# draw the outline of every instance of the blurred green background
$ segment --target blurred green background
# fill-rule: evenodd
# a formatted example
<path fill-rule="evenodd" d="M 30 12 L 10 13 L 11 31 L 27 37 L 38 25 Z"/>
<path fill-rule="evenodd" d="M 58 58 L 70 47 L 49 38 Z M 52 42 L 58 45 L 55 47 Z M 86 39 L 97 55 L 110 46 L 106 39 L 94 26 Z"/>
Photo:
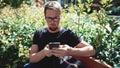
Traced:
<path fill-rule="evenodd" d="M 63 9 L 61 19 L 61 23 L 59 24 L 63 27 L 68 28 L 72 30 L 82 39 L 86 41 L 94 46 L 97 52 L 95 56 L 93 56 L 93 57 L 104 61 L 115 68 L 119 68 L 120 66 L 120 15 L 119 17 L 120 10 L 119 6 L 120 2 L 119 0 L 96 0 L 99 2 L 96 2 L 92 0 L 78 0 L 76 4 L 73 3 L 73 0 L 71 0 L 71 2 L 70 3 L 66 3 L 63 5 Z M 29 52 L 32 41 L 33 35 L 36 30 L 46 26 L 46 25 L 43 12 L 43 6 L 36 6 L 36 2 L 32 0 L 0 0 L 0 68 L 22 68 L 25 63 L 29 62 Z M 97 8 L 96 6 L 97 3 Z M 117 6 L 117 10 L 116 8 Z"/>

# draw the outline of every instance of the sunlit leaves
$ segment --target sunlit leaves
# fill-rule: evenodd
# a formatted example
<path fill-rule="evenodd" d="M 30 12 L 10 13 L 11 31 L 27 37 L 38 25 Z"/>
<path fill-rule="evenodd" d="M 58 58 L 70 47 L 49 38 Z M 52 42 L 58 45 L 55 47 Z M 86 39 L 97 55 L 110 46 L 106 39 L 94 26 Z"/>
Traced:
<path fill-rule="evenodd" d="M 19 67 L 24 65 L 26 62 L 30 62 L 28 61 L 29 59 L 29 49 L 32 43 L 33 33 L 34 35 L 35 30 L 40 28 L 44 27 L 45 24 L 42 24 L 46 21 L 44 21 L 43 8 L 32 6 L 31 7 L 27 5 L 22 5 L 24 6 L 18 9 L 13 9 L 13 8 L 9 6 L 2 9 L 1 8 L 0 19 L 0 67 L 2 66 L 3 68 L 5 67 L 10 68 L 8 67 L 13 68 L 19 68 Z M 9 58 L 8 56 L 9 54 Z M 4 61 L 5 59 L 5 63 Z"/>
<path fill-rule="evenodd" d="M 99 58 L 107 62 L 107 63 L 114 64 L 114 66 L 117 66 L 120 60 L 119 58 L 120 54 L 120 27 L 119 18 L 113 17 L 108 16 L 106 11 L 105 9 L 101 7 L 99 11 L 93 10 L 93 13 L 89 14 L 86 13 L 89 12 L 92 10 L 90 7 L 92 4 L 91 0 L 87 0 L 89 1 L 85 3 L 81 3 L 81 0 L 78 0 L 80 4 L 76 5 L 72 5 L 71 7 L 68 7 L 68 5 L 65 5 L 69 8 L 63 9 L 63 12 L 61 16 L 61 21 L 60 25 L 63 27 L 73 30 L 81 39 L 86 41 L 93 45 L 95 48 L 97 52 L 97 54 L 95 57 L 95 58 Z M 34 6 L 23 5 L 21 8 L 14 9 L 9 6 L 6 7 L 1 10 L 0 11 L 0 65 L 5 66 L 8 68 L 18 68 L 23 65 L 27 62 L 29 62 L 29 55 L 30 47 L 32 43 L 33 33 L 34 35 L 35 30 L 39 29 L 45 26 L 46 26 L 46 24 L 44 18 L 43 8 Z M 104 0 L 102 3 L 103 4 L 107 6 L 108 2 Z M 5 58 L 6 62 L 4 64 L 3 62 Z M 108 1 L 111 2 L 111 0 Z M 10 57 L 5 57 L 8 56 Z M 86 10 L 87 8 L 87 12 Z"/>
<path fill-rule="evenodd" d="M 72 29 L 78 36 L 84 40 L 85 40 L 90 43 L 96 48 L 97 54 L 96 56 L 102 59 L 108 63 L 112 65 L 112 64 L 115 65 L 120 61 L 117 56 L 120 55 L 119 53 L 117 53 L 119 50 L 117 52 L 115 47 L 118 47 L 120 40 L 119 42 L 120 38 L 120 32 L 118 31 L 120 31 L 119 27 L 120 29 L 119 20 L 120 18 L 116 19 L 115 20 L 116 16 L 114 19 L 114 16 L 109 16 L 107 10 L 106 12 L 105 8 L 110 7 L 111 3 L 110 2 L 112 1 L 104 1 L 102 2 L 103 6 L 104 7 L 100 7 L 100 9 L 98 11 L 94 10 L 92 11 L 94 12 L 88 15 L 84 10 L 84 7 L 81 7 L 81 3 L 79 4 L 77 5 L 79 6 L 74 6 L 74 9 L 72 6 L 72 9 L 74 12 L 70 12 L 66 14 L 64 19 L 69 21 L 67 23 L 67 25 L 68 23 L 67 28 Z M 87 8 L 87 12 L 91 11 L 90 8 L 91 5 L 88 3 L 93 3 L 91 2 L 87 3 L 86 1 L 85 6 Z M 71 9 L 69 10 L 71 11 Z M 113 55 L 110 55 L 111 54 Z"/>

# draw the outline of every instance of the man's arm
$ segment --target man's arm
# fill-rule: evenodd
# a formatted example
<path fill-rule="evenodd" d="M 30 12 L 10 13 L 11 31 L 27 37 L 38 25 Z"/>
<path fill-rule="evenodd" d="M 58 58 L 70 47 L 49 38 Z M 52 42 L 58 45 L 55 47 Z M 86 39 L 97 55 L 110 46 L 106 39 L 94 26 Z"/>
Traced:
<path fill-rule="evenodd" d="M 68 51 L 69 55 L 75 56 L 86 57 L 93 56 L 95 54 L 95 50 L 93 46 L 92 46 L 86 42 L 85 41 L 81 41 L 77 46 L 77 48 L 68 48 Z"/>
<path fill-rule="evenodd" d="M 46 47 L 40 51 L 38 51 L 38 45 L 36 44 L 32 44 L 30 54 L 30 62 L 32 63 L 36 63 L 40 61 L 47 56 L 48 57 L 50 57 L 52 55 L 51 50 L 49 50 L 48 46 L 44 46 Z"/>
<path fill-rule="evenodd" d="M 44 50 L 42 50 L 38 52 L 38 45 L 34 44 L 32 44 L 30 52 L 30 61 L 31 63 L 35 63 L 41 60 L 45 57 Z"/>

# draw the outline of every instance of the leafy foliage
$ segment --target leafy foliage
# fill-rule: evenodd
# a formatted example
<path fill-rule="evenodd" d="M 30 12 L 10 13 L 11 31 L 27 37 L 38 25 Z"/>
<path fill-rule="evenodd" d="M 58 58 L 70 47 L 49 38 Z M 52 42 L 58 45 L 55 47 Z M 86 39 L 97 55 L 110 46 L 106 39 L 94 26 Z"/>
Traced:
<path fill-rule="evenodd" d="M 79 3 L 77 6 L 73 5 L 70 6 L 72 7 L 68 7 L 65 9 L 63 9 L 63 12 L 60 25 L 63 27 L 68 28 L 74 31 L 81 39 L 86 41 L 93 45 L 95 48 L 97 52 L 95 56 L 94 57 L 98 59 L 103 60 L 109 64 L 115 67 L 119 67 L 120 65 L 120 23 L 120 18 L 114 17 L 116 16 L 111 16 L 107 15 L 108 11 L 107 13 L 104 8 L 100 8 L 99 12 L 94 10 L 92 14 L 88 14 L 83 10 L 86 10 L 84 7 L 84 5 L 78 0 L 79 2 Z M 2 9 L 0 9 L 0 67 L 5 68 L 22 68 L 22 67 L 25 63 L 29 62 L 29 54 L 30 46 L 32 43 L 33 33 L 34 35 L 35 30 L 39 29 L 46 26 L 46 24 L 44 18 L 43 9 L 42 7 L 30 6 L 29 6 L 25 4 L 18 8 L 15 9 L 9 6 L 7 6 Z M 90 5 L 87 5 L 87 9 L 88 13 L 90 9 Z M 92 3 L 90 2 L 89 2 L 85 4 Z"/>
<path fill-rule="evenodd" d="M 0 8 L 2 8 L 8 5 L 9 5 L 14 8 L 18 8 L 19 7 L 24 3 L 25 4 L 31 5 L 36 1 L 32 0 L 0 0 Z"/>
<path fill-rule="evenodd" d="M 13 9 L 10 7 L 9 6 L 1 10 L 0 21 L 0 67 L 2 66 L 3 68 L 7 67 L 18 68 L 24 64 L 26 63 L 24 62 L 28 62 L 29 52 L 30 45 L 32 44 L 32 37 L 35 30 L 39 27 L 43 27 L 45 25 L 43 24 L 44 20 L 43 13 L 41 12 L 42 8 L 38 8 L 33 6 L 31 7 L 30 7 L 26 5 L 25 5 L 21 8 L 17 9 Z M 41 16 L 38 16 L 39 15 Z"/>

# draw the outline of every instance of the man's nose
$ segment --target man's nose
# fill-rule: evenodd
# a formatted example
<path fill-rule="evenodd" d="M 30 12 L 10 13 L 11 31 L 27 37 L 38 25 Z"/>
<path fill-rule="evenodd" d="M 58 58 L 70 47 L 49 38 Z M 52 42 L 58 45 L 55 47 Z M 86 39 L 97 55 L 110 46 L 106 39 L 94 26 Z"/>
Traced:
<path fill-rule="evenodd" d="M 55 23 L 55 20 L 53 19 L 50 21 L 53 23 Z"/>

